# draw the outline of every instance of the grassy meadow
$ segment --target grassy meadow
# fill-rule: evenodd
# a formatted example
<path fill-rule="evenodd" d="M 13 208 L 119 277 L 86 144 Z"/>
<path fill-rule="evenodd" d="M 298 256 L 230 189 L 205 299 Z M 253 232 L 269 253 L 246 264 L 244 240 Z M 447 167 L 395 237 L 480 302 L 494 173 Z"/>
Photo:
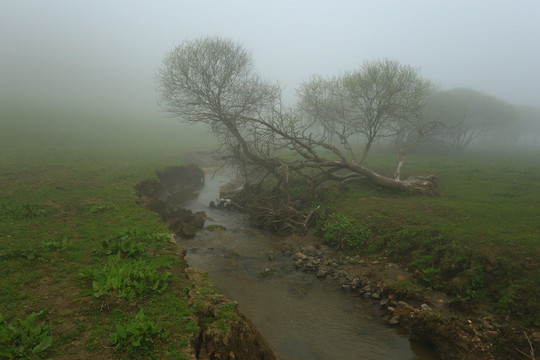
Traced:
<path fill-rule="evenodd" d="M 0 107 L 0 272 L 0 358 L 31 358 L 80 359 L 138 357 L 142 358 L 179 359 L 186 358 L 187 344 L 197 326 L 190 319 L 193 309 L 188 307 L 184 287 L 188 285 L 182 271 L 185 266 L 158 215 L 137 206 L 133 185 L 144 179 L 154 177 L 154 171 L 165 166 L 179 164 L 182 153 L 213 146 L 201 130 L 182 128 L 175 120 L 130 119 L 43 107 L 32 107 L 10 104 Z"/>
<path fill-rule="evenodd" d="M 351 229 L 358 234 L 356 239 L 349 239 L 349 249 L 360 249 L 374 256 L 386 256 L 404 265 L 417 274 L 416 278 L 421 285 L 444 291 L 454 296 L 454 301 L 467 308 L 467 304 L 475 304 L 486 310 L 486 315 L 540 327 L 540 266 L 540 165 L 538 151 L 527 151 L 488 153 L 477 152 L 451 156 L 412 156 L 405 160 L 405 176 L 437 174 L 440 180 L 440 197 L 430 198 L 391 193 L 360 183 L 330 189 L 329 200 L 325 205 L 327 213 L 338 213 L 355 222 Z M 389 155 L 371 157 L 367 165 L 390 176 L 395 162 Z M 341 225 L 334 219 L 326 227 L 335 232 Z M 407 288 L 408 284 L 398 283 L 394 285 Z"/>
<path fill-rule="evenodd" d="M 185 265 L 178 255 L 178 249 L 168 241 L 167 232 L 158 215 L 136 205 L 134 184 L 154 176 L 155 170 L 180 163 L 184 152 L 212 148 L 216 144 L 198 128 L 181 126 L 172 119 L 132 119 L 44 107 L 4 103 L 0 108 L 0 340 L 0 358 L 32 358 L 81 359 L 137 357 L 141 358 L 184 359 L 187 342 L 197 326 L 189 320 L 192 313 L 185 298 L 186 279 L 181 274 Z M 404 175 L 434 173 L 440 176 L 441 196 L 437 198 L 413 197 L 406 194 L 392 194 L 360 183 L 330 188 L 324 208 L 328 212 L 338 212 L 355 219 L 357 226 L 366 230 L 362 246 L 374 256 L 392 256 L 418 270 L 426 286 L 456 288 L 455 296 L 466 301 L 487 301 L 499 313 L 540 325 L 538 304 L 540 285 L 538 265 L 540 238 L 540 164 L 537 153 L 523 151 L 511 154 L 476 153 L 459 156 L 411 156 L 405 159 Z M 395 159 L 391 156 L 382 155 L 371 158 L 368 165 L 392 174 Z"/>

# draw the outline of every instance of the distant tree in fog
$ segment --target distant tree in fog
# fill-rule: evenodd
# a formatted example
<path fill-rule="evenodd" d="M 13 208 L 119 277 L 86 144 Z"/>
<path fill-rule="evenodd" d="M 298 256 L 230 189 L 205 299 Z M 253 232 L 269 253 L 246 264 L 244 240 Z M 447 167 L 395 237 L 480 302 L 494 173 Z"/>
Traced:
<path fill-rule="evenodd" d="M 474 142 L 479 142 L 480 138 L 484 142 L 495 141 L 499 143 L 504 142 L 512 143 L 516 141 L 518 136 L 518 113 L 516 107 L 494 97 L 467 88 L 459 88 L 436 93 L 432 96 L 427 106 L 426 115 L 430 119 L 438 121 L 441 125 L 431 134 L 428 143 L 431 147 L 436 147 L 442 150 L 463 151 Z"/>

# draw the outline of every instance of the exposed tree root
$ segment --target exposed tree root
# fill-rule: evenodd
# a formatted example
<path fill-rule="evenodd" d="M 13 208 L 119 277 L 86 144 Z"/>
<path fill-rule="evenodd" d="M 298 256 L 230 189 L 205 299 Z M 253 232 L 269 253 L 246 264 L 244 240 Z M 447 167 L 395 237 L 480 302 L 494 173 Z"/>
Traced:
<path fill-rule="evenodd" d="M 246 185 L 243 190 L 237 193 L 231 197 L 233 207 L 249 215 L 250 222 L 254 226 L 262 228 L 267 228 L 272 231 L 286 231 L 302 233 L 306 231 L 315 217 L 316 209 L 303 209 L 298 202 L 294 202 L 288 201 L 288 194 L 283 190 L 276 187 L 269 191 L 263 191 L 260 186 L 250 186 Z"/>

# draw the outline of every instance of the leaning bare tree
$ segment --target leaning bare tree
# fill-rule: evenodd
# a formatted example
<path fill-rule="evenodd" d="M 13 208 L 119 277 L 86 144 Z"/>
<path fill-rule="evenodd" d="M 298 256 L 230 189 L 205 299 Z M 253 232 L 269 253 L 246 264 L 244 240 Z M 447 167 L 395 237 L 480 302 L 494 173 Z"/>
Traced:
<path fill-rule="evenodd" d="M 326 181 L 353 181 L 363 178 L 376 185 L 395 190 L 408 190 L 429 195 L 437 194 L 436 177 L 418 177 L 401 180 L 399 176 L 403 156 L 410 148 L 402 151 L 395 178 L 385 177 L 363 166 L 373 143 L 382 138 L 389 138 L 405 131 L 416 131 L 413 147 L 433 125 L 423 121 L 422 108 L 431 91 L 431 84 L 418 76 L 415 70 L 392 61 L 378 61 L 365 64 L 360 70 L 329 80 L 315 77 L 301 86 L 299 107 L 295 110 L 287 109 L 282 105 L 280 88 L 261 79 L 254 73 L 251 56 L 240 46 L 228 40 L 209 37 L 183 43 L 166 56 L 159 74 L 162 108 L 186 122 L 204 123 L 220 140 L 222 153 L 225 159 L 244 168 L 246 175 L 255 173 L 259 182 L 271 176 L 275 178 L 273 206 L 251 206 L 251 214 L 258 224 L 277 224 L 275 228 L 305 225 L 310 216 L 291 203 L 286 190 L 292 177 L 314 188 Z M 355 142 L 350 140 L 360 135 L 364 137 L 362 151 L 357 151 Z M 249 188 L 250 177 L 246 176 Z"/>

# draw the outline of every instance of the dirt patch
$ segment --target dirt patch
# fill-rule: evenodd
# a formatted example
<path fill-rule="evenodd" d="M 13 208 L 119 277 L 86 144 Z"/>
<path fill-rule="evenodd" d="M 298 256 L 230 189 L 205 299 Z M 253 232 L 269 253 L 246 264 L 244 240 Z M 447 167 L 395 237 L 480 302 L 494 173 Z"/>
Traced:
<path fill-rule="evenodd" d="M 172 203 L 186 201 L 196 196 L 198 190 L 204 183 L 204 173 L 202 169 L 192 163 L 191 165 L 183 166 L 168 167 L 163 170 L 156 172 L 158 179 L 152 179 L 143 181 L 135 186 L 138 203 L 142 206 L 152 211 L 159 213 L 168 227 L 179 237 L 191 237 L 195 235 L 197 231 L 203 228 L 206 216 L 204 212 L 193 213 L 192 211 L 170 205 Z"/>

